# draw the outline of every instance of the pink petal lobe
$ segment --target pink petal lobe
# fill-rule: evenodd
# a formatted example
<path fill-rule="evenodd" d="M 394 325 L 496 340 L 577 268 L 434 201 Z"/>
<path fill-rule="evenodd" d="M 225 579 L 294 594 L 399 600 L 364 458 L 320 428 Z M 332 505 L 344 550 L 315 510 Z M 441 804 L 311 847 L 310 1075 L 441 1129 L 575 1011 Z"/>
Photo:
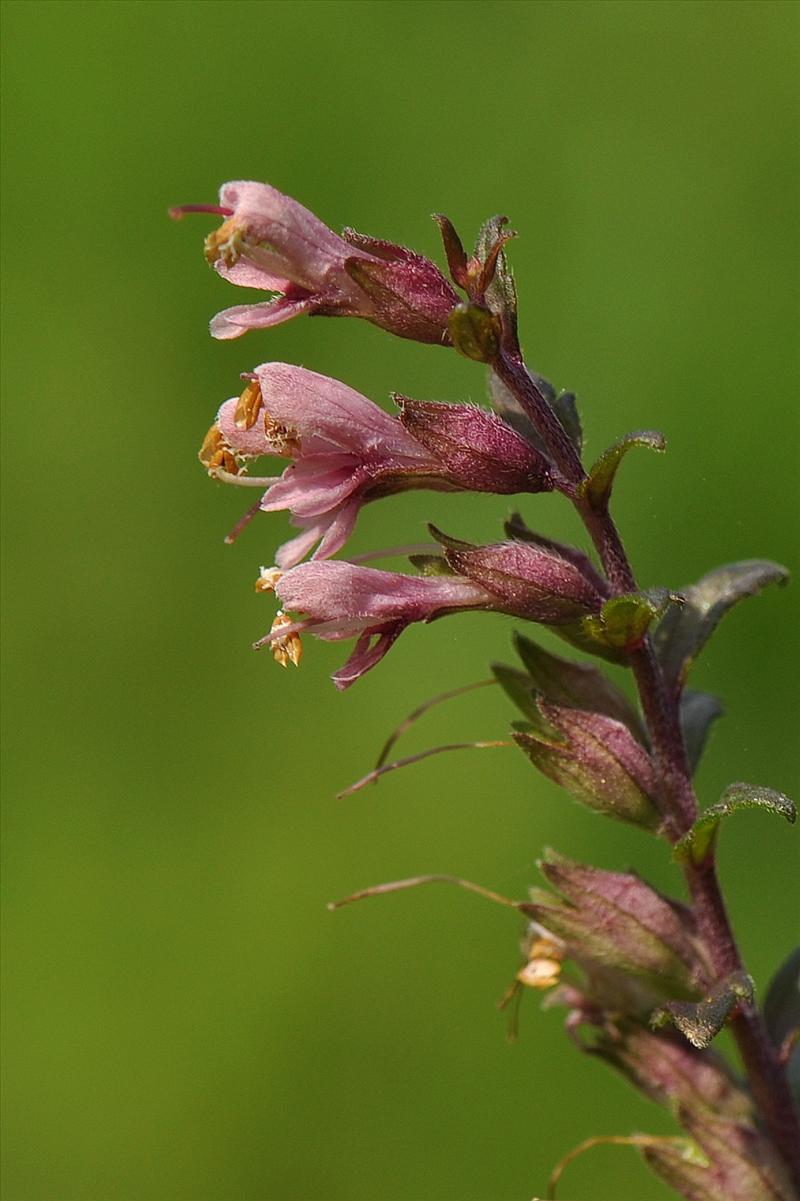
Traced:
<path fill-rule="evenodd" d="M 265 328 L 277 325 L 307 312 L 313 308 L 313 298 L 307 297 L 300 300 L 291 300 L 286 297 L 279 297 L 274 300 L 255 304 L 235 306 L 220 312 L 212 320 L 210 324 L 211 335 L 218 340 L 227 340 L 239 337 L 251 329 Z"/>

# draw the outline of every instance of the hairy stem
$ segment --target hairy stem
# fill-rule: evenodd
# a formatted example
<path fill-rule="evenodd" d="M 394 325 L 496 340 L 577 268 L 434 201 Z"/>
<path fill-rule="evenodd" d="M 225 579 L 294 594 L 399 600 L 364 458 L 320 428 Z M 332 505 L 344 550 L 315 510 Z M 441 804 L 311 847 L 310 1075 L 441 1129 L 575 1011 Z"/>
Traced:
<path fill-rule="evenodd" d="M 689 828 L 699 812 L 679 719 L 678 698 L 669 696 L 651 642 L 648 638 L 630 658 L 663 792 L 661 800 L 669 835 L 674 840 Z M 731 1024 L 754 1098 L 773 1143 L 782 1155 L 800 1189 L 800 1126 L 778 1051 L 772 1046 L 762 1016 L 755 1005 L 745 1004 Z M 522 359 L 501 351 L 492 367 L 532 420 L 550 455 L 567 484 L 577 486 L 586 476 L 581 460 L 554 411 L 532 379 Z M 688 865 L 686 875 L 698 925 L 719 980 L 744 967 L 729 920 L 712 858 L 701 866 Z M 637 590 L 637 584 L 627 553 L 606 505 L 598 509 L 576 494 L 572 500 L 598 553 L 614 596 Z"/>

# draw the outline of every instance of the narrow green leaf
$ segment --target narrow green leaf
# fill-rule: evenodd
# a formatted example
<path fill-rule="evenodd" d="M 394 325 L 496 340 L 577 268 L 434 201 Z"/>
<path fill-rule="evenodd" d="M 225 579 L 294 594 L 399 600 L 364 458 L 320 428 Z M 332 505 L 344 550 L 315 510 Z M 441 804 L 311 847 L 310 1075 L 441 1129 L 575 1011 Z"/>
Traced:
<path fill-rule="evenodd" d="M 786 1038 L 800 1027 L 800 945 L 787 958 L 778 970 L 768 988 L 763 1007 L 765 1021 L 774 1045 L 779 1048 Z"/>
<path fill-rule="evenodd" d="M 719 802 L 707 809 L 673 848 L 673 856 L 677 861 L 701 863 L 713 853 L 720 821 L 741 809 L 764 808 L 786 818 L 790 823 L 794 823 L 797 815 L 794 803 L 782 793 L 766 788 L 739 782 L 731 785 L 724 793 Z"/>
<path fill-rule="evenodd" d="M 684 604 L 680 609 L 671 609 L 666 612 L 654 636 L 655 645 L 667 682 L 678 689 L 682 686 L 690 667 L 722 618 L 732 606 L 745 597 L 755 595 L 770 583 L 785 584 L 789 578 L 787 570 L 778 564 L 767 560 L 747 560 L 718 568 L 704 576 L 698 583 L 683 590 Z"/>
<path fill-rule="evenodd" d="M 547 652 L 530 638 L 516 632 L 513 636 L 514 646 L 536 690 L 552 702 L 606 715 L 625 724 L 639 741 L 644 742 L 644 735 L 639 717 L 634 707 L 622 691 L 601 671 L 592 665 L 570 661 Z"/>
<path fill-rule="evenodd" d="M 726 1022 L 731 1013 L 744 1001 L 752 1001 L 754 994 L 753 980 L 744 972 L 740 971 L 732 974 L 712 989 L 704 999 L 698 1002 L 670 1001 L 652 1014 L 651 1023 L 656 1028 L 672 1022 L 694 1046 L 702 1049 L 707 1047 Z"/>
<path fill-rule="evenodd" d="M 578 412 L 575 394 L 564 390 L 550 404 L 559 419 L 568 437 L 580 457 L 583 447 L 583 434 L 580 416 Z"/>
<path fill-rule="evenodd" d="M 527 673 L 500 663 L 492 663 L 491 670 L 500 685 L 514 704 L 533 724 L 537 725 L 540 718 L 533 681 Z"/>
<path fill-rule="evenodd" d="M 698 766 L 704 750 L 712 723 L 725 713 L 723 707 L 717 698 L 705 692 L 687 690 L 681 695 L 679 715 L 689 763 L 693 773 Z"/>
<path fill-rule="evenodd" d="M 637 431 L 626 435 L 602 454 L 592 466 L 588 476 L 581 486 L 581 494 L 596 507 L 601 507 L 607 502 L 611 494 L 616 473 L 622 460 L 631 448 L 642 446 L 662 454 L 666 449 L 666 441 L 663 435 L 657 431 Z"/>

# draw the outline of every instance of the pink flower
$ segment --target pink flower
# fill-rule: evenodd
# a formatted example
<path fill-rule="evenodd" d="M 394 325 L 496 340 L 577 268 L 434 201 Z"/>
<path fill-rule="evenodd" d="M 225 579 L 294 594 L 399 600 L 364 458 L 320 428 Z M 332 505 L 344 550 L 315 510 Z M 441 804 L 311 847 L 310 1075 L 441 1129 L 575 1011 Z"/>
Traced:
<path fill-rule="evenodd" d="M 256 643 L 257 647 L 268 645 L 282 655 L 289 641 L 305 631 L 325 640 L 336 641 L 356 637 L 356 647 L 347 662 L 332 677 L 338 689 L 344 690 L 377 664 L 386 654 L 402 631 L 412 622 L 427 622 L 451 612 L 492 607 L 493 599 L 485 590 L 469 581 L 452 576 L 430 577 L 405 575 L 358 566 L 343 561 L 305 562 L 281 576 L 273 575 L 274 589 L 284 608 L 305 616 L 289 625 L 281 612 L 270 634 Z"/>
<path fill-rule="evenodd" d="M 221 227 L 206 239 L 206 256 L 221 276 L 236 285 L 279 293 L 278 297 L 263 303 L 238 306 L 219 313 L 211 322 L 212 335 L 223 340 L 239 336 L 249 329 L 273 326 L 303 313 L 362 317 L 400 336 L 425 342 L 448 343 L 447 319 L 459 298 L 432 262 L 403 248 L 346 231 L 347 240 L 337 235 L 301 204 L 267 184 L 238 180 L 222 185 L 219 206 L 187 205 L 170 210 L 175 219 L 190 211 L 210 211 L 226 217 Z"/>
<path fill-rule="evenodd" d="M 297 564 L 317 542 L 315 557 L 325 558 L 339 551 L 349 537 L 361 506 L 370 500 L 415 487 L 437 490 L 539 491 L 552 487 L 547 464 L 542 456 L 498 417 L 468 405 L 424 405 L 404 400 L 402 417 L 392 416 L 345 384 L 299 367 L 276 363 L 258 366 L 242 395 L 223 404 L 200 456 L 214 475 L 231 478 L 230 464 L 240 458 L 279 454 L 294 459 L 279 479 L 269 482 L 259 507 L 266 511 L 287 509 L 302 533 L 279 549 L 276 562 L 285 570 Z M 256 484 L 268 482 L 238 477 L 235 482 Z"/>

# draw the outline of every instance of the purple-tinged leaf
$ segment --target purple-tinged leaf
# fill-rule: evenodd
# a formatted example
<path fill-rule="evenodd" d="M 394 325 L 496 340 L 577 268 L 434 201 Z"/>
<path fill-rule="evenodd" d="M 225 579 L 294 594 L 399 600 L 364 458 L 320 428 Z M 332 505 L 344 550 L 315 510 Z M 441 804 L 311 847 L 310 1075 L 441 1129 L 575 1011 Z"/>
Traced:
<path fill-rule="evenodd" d="M 550 404 L 562 425 L 568 437 L 580 458 L 583 448 L 583 432 L 575 394 L 568 391 L 562 391 Z"/>
<path fill-rule="evenodd" d="M 596 508 L 601 508 L 607 504 L 612 491 L 616 473 L 622 460 L 632 447 L 645 447 L 662 454 L 666 449 L 666 441 L 663 435 L 657 431 L 637 431 L 626 435 L 602 454 L 592 466 L 587 477 L 580 486 L 580 493 Z"/>
<path fill-rule="evenodd" d="M 514 645 L 534 687 L 547 701 L 604 715 L 624 724 L 639 741 L 644 743 L 645 739 L 640 719 L 635 709 L 624 693 L 597 668 L 591 665 L 567 660 L 546 651 L 533 641 L 516 631 L 513 636 Z"/>
<path fill-rule="evenodd" d="M 705 692 L 685 690 L 680 699 L 679 717 L 689 763 L 693 773 L 698 766 L 705 748 L 712 723 L 725 713 L 723 707 L 717 698 Z"/>
<path fill-rule="evenodd" d="M 468 263 L 466 253 L 460 238 L 452 222 L 444 214 L 433 214 L 433 218 L 439 227 L 452 279 L 460 288 L 466 288 L 468 284 Z"/>
<path fill-rule="evenodd" d="M 665 614 L 654 636 L 655 645 L 668 684 L 677 692 L 682 688 L 690 667 L 722 618 L 732 606 L 745 597 L 754 596 L 770 583 L 786 584 L 789 572 L 779 564 L 766 560 L 747 560 L 717 568 L 703 577 L 698 583 L 683 590 L 684 603 L 681 608 L 671 608 Z"/>
<path fill-rule="evenodd" d="M 770 984 L 764 1003 L 764 1017 L 771 1039 L 778 1049 L 780 1058 L 785 1065 L 788 1081 L 798 1109 L 800 1111 L 800 946 L 789 956 L 778 971 Z"/>
<path fill-rule="evenodd" d="M 689 830 L 673 847 L 673 857 L 680 862 L 701 863 L 713 855 L 719 827 L 722 820 L 743 809 L 762 808 L 781 816 L 791 823 L 795 822 L 797 814 L 794 803 L 782 793 L 763 787 L 736 782 L 727 788 L 719 802 L 705 810 Z"/>
<path fill-rule="evenodd" d="M 497 681 L 511 701 L 534 726 L 538 726 L 540 719 L 540 715 L 535 687 L 529 675 L 518 669 L 499 663 L 492 663 L 491 669 Z"/>
<path fill-rule="evenodd" d="M 517 399 L 495 372 L 490 369 L 488 375 L 488 392 L 493 406 L 504 419 L 543 454 L 547 455 L 547 450 L 533 423 Z M 582 454 L 583 436 L 575 395 L 565 391 L 557 395 L 554 386 L 542 376 L 530 373 L 531 380 L 560 421 L 578 454 Z"/>
<path fill-rule="evenodd" d="M 743 970 L 732 974 L 718 984 L 700 1001 L 695 1003 L 678 1000 L 669 1002 L 653 1013 L 651 1020 L 656 1028 L 671 1021 L 694 1046 L 702 1049 L 708 1046 L 735 1010 L 743 1003 L 752 1002 L 754 995 L 752 980 Z"/>
<path fill-rule="evenodd" d="M 800 945 L 787 958 L 778 970 L 770 983 L 763 1006 L 764 1018 L 774 1045 L 780 1048 L 788 1036 L 800 1027 Z"/>

